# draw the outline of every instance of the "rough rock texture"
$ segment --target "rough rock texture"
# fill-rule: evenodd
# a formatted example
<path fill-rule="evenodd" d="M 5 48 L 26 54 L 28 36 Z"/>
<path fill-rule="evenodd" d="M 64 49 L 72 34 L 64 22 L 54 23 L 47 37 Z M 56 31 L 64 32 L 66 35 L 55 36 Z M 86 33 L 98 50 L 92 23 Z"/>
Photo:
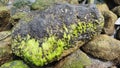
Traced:
<path fill-rule="evenodd" d="M 119 18 L 120 16 L 120 6 L 117 6 L 111 10 L 114 12 Z"/>
<path fill-rule="evenodd" d="M 0 68 L 29 68 L 23 61 L 19 60 L 13 60 L 15 61 L 8 62 L 2 65 L 1 66 Z"/>
<path fill-rule="evenodd" d="M 97 58 L 98 58 L 111 61 L 116 61 L 116 59 L 119 63 L 120 55 L 119 53 L 120 49 L 120 44 L 119 46 L 120 42 L 120 41 L 117 40 L 110 37 L 106 35 L 101 35 L 96 37 L 81 48 L 87 53 Z"/>
<path fill-rule="evenodd" d="M 46 8 L 56 3 L 67 3 L 74 4 L 78 4 L 78 0 L 36 0 L 36 2 L 32 4 L 31 8 L 34 9 L 41 10 Z"/>
<path fill-rule="evenodd" d="M 91 39 L 94 36 L 100 33 L 104 23 L 103 24 L 103 19 L 101 15 L 98 11 L 95 5 L 82 5 L 78 6 L 67 4 L 57 4 L 41 12 L 39 12 L 39 16 L 35 17 L 32 21 L 28 22 L 21 20 L 19 22 L 15 27 L 12 32 L 13 32 L 12 35 L 13 40 L 12 41 L 12 49 L 14 54 L 18 56 L 23 58 L 25 61 L 30 62 L 34 65 L 38 66 L 42 66 L 47 64 L 53 61 L 54 60 L 59 60 L 59 58 L 64 52 L 64 50 L 75 47 L 75 43 L 78 41 L 87 41 Z M 80 42 L 79 44 L 81 44 Z"/>
<path fill-rule="evenodd" d="M 97 7 L 104 17 L 105 23 L 104 21 L 104 26 L 102 34 L 103 33 L 109 35 L 113 35 L 114 33 L 114 24 L 117 19 L 117 15 L 112 12 L 113 11 L 110 11 L 107 5 L 108 4 L 97 4 Z"/>
<path fill-rule="evenodd" d="M 1 6 L 0 9 L 0 31 L 7 30 L 11 28 L 9 27 L 10 25 L 10 10 L 6 7 Z"/>
<path fill-rule="evenodd" d="M 12 59 L 12 51 L 9 45 L 9 43 L 2 41 L 0 41 L 0 65 Z"/>
<path fill-rule="evenodd" d="M 57 64 L 54 68 L 85 68 L 83 67 L 91 65 L 91 61 L 89 57 L 83 52 L 80 50 L 78 50 L 76 51 L 67 57 L 66 57 L 63 59 L 58 63 Z"/>
<path fill-rule="evenodd" d="M 94 58 L 90 58 L 91 60 L 91 65 L 84 67 L 87 68 L 115 68 L 113 67 L 117 68 L 112 62 L 108 61 L 103 61 L 99 59 Z"/>
<path fill-rule="evenodd" d="M 10 44 L 11 41 L 9 40 L 8 42 L 8 38 L 7 38 L 9 34 L 7 31 L 3 31 L 5 32 L 0 32 L 0 65 L 6 62 L 11 60 L 12 58 L 12 51 L 10 46 L 11 42 Z"/>

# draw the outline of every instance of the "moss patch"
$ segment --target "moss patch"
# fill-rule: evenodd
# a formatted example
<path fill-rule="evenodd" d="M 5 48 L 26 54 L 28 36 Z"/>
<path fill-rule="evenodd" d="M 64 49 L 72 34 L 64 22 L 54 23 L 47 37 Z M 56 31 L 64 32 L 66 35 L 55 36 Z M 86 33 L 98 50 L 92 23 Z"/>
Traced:
<path fill-rule="evenodd" d="M 16 61 L 13 61 L 3 64 L 0 68 L 29 68 L 23 61 L 19 60 L 14 60 Z"/>

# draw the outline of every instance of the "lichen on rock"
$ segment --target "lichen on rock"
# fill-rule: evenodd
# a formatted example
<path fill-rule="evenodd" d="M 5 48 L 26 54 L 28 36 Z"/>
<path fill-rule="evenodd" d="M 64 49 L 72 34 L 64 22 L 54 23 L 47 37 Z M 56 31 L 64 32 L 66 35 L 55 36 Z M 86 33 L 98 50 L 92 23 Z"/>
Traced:
<path fill-rule="evenodd" d="M 50 7 L 47 9 L 38 13 L 40 15 L 38 16 L 33 18 L 33 20 L 26 23 L 26 21 L 20 21 L 14 28 L 12 32 L 12 49 L 14 54 L 20 57 L 26 61 L 27 62 L 37 66 L 42 66 L 52 62 L 56 60 L 59 60 L 59 57 L 63 54 L 64 50 L 75 47 L 74 43 L 75 44 L 78 41 L 83 41 L 85 42 L 89 40 L 94 36 L 100 33 L 103 26 L 103 20 L 100 14 L 94 5 L 82 5 L 78 6 L 67 4 L 55 4 L 54 6 Z"/>

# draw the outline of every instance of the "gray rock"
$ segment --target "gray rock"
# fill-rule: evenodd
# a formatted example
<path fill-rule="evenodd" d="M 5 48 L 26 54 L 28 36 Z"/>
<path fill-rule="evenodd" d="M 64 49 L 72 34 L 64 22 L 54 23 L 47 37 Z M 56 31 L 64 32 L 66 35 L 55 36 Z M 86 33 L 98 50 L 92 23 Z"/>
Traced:
<path fill-rule="evenodd" d="M 108 61 L 103 61 L 99 59 L 91 58 L 91 65 L 84 67 L 87 68 L 111 68 L 115 67 L 118 68 L 115 66 L 114 65 L 112 62 Z"/>
<path fill-rule="evenodd" d="M 41 10 L 48 8 L 50 6 L 55 4 L 56 3 L 67 3 L 74 4 L 78 4 L 78 0 L 35 0 L 37 1 L 33 3 L 31 7 L 32 9 Z"/>
<path fill-rule="evenodd" d="M 83 50 L 87 53 L 97 58 L 99 58 L 105 60 L 114 61 L 118 61 L 119 63 L 120 56 L 120 52 L 119 54 L 120 48 L 120 44 L 119 46 L 120 42 L 120 41 L 117 40 L 106 35 L 99 35 L 101 36 L 97 36 L 92 40 L 82 47 Z"/>
<path fill-rule="evenodd" d="M 54 68 L 82 68 L 86 66 L 90 66 L 91 64 L 91 60 L 85 53 L 80 50 L 78 50 L 76 51 L 70 55 L 61 60 Z"/>

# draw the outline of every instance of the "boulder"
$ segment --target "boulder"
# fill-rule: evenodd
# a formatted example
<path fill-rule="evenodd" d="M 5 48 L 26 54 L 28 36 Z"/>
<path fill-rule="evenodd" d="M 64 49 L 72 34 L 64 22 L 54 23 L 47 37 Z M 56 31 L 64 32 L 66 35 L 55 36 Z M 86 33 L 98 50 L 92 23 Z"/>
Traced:
<path fill-rule="evenodd" d="M 15 61 L 8 62 L 0 66 L 0 68 L 29 68 L 28 65 L 26 65 L 23 61 L 19 60 L 13 60 Z"/>
<path fill-rule="evenodd" d="M 94 5 L 77 5 L 79 6 L 68 4 L 55 4 L 55 5 L 50 7 L 47 9 L 43 11 L 38 12 L 38 16 L 34 17 L 33 20 L 29 21 L 29 22 L 22 20 L 20 20 L 18 24 L 13 28 L 12 33 L 12 49 L 14 54 L 20 57 L 26 61 L 27 62 L 37 66 L 43 66 L 56 60 L 60 60 L 61 56 L 63 57 L 63 54 L 67 52 L 65 52 L 67 49 L 69 53 L 65 54 L 64 56 L 69 54 L 73 52 L 74 50 L 79 48 L 85 42 L 86 42 L 92 38 L 92 37 L 101 33 L 101 29 L 103 28 L 104 21 L 102 16 Z M 70 50 L 69 49 L 73 48 L 74 49 Z M 79 45 L 75 44 L 78 43 Z"/>
<path fill-rule="evenodd" d="M 114 26 L 115 22 L 117 19 L 117 15 L 115 14 L 111 11 L 109 9 L 107 5 L 108 4 L 97 4 L 97 7 L 104 17 L 105 23 L 104 21 L 104 26 L 102 34 L 103 32 L 103 34 L 112 35 L 114 34 Z"/>
<path fill-rule="evenodd" d="M 12 60 L 12 51 L 10 46 L 11 42 L 11 39 L 9 37 L 11 33 L 7 31 L 2 31 L 4 32 L 0 32 L 0 65 L 11 60 Z"/>
<path fill-rule="evenodd" d="M 12 51 L 9 45 L 11 45 L 9 43 L 2 41 L 0 41 L 0 65 L 6 62 L 11 60 L 12 58 Z"/>
<path fill-rule="evenodd" d="M 112 10 L 119 18 L 120 16 L 120 6 L 117 6 L 113 8 Z"/>
<path fill-rule="evenodd" d="M 54 68 L 84 68 L 86 66 L 90 66 L 91 65 L 91 61 L 89 57 L 83 52 L 79 49 L 73 53 L 72 54 L 68 56 L 63 59 L 58 63 L 57 64 Z"/>
<path fill-rule="evenodd" d="M 84 67 L 87 68 L 115 68 L 113 67 L 118 68 L 114 65 L 115 64 L 109 61 L 105 61 L 98 59 L 94 58 L 90 58 L 91 61 L 91 65 Z"/>
<path fill-rule="evenodd" d="M 91 40 L 91 41 L 86 44 L 87 45 L 82 46 L 82 49 L 88 54 L 92 55 L 94 57 L 99 58 L 103 60 L 116 61 L 120 62 L 119 61 L 120 57 L 119 50 L 120 52 L 120 44 L 119 46 L 120 42 L 120 41 L 117 40 L 113 38 L 106 35 L 100 35 L 95 37 Z"/>

